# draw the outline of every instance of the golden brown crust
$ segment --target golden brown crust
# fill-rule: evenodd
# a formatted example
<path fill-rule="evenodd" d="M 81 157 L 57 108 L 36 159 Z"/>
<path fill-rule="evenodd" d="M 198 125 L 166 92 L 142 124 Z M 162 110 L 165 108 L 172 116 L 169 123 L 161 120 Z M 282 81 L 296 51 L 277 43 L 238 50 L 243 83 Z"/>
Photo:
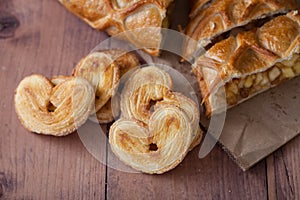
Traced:
<path fill-rule="evenodd" d="M 199 127 L 199 112 L 195 102 L 180 93 L 172 92 L 172 80 L 170 76 L 166 71 L 154 66 L 150 66 L 134 71 L 126 82 L 121 95 L 121 119 L 114 123 L 111 128 L 109 141 L 113 152 L 126 164 L 136 169 L 146 173 L 154 174 L 160 174 L 172 169 L 178 165 L 183 159 L 187 153 L 200 143 L 202 136 L 202 131 Z"/>
<path fill-rule="evenodd" d="M 198 126 L 197 130 L 196 135 L 193 140 L 189 148 L 189 151 L 191 151 L 201 143 L 203 136 L 203 132 L 199 125 Z"/>
<path fill-rule="evenodd" d="M 196 15 L 204 8 L 205 8 L 206 3 L 207 4 L 210 5 L 213 0 L 192 0 L 191 2 L 192 8 L 190 12 L 190 13 L 189 17 L 192 18 Z"/>
<path fill-rule="evenodd" d="M 103 123 L 109 123 L 113 121 L 117 115 L 117 114 L 114 115 L 111 103 L 111 98 L 96 114 L 98 121 L 98 122 L 102 124 Z"/>
<path fill-rule="evenodd" d="M 192 141 L 192 129 L 191 129 L 188 117 L 179 108 L 170 106 L 166 108 L 158 108 L 153 114 L 150 119 L 149 130 L 140 123 L 130 120 L 122 119 L 114 123 L 111 128 L 109 135 L 110 135 L 109 140 L 112 151 L 126 164 L 140 171 L 151 174 L 160 174 L 170 170 L 177 166 L 184 158 L 188 151 Z M 150 145 L 155 145 L 154 150 Z"/>
<path fill-rule="evenodd" d="M 297 9 L 297 4 L 295 0 L 266 0 L 268 1 L 262 0 L 217 0 L 213 1 L 209 6 L 203 9 L 198 9 L 199 5 L 204 0 L 199 0 L 200 3 L 195 4 L 195 12 L 192 13 L 192 18 L 186 30 L 187 35 L 192 38 L 186 42 L 184 52 L 185 58 L 189 58 L 199 47 L 204 47 L 210 43 L 213 38 L 236 27 L 245 25 L 254 20 L 280 13 L 286 13 L 293 9 Z M 195 40 L 199 43 L 197 44 L 193 41 Z M 198 12 L 196 15 L 196 10 Z"/>
<path fill-rule="evenodd" d="M 66 8 L 86 22 L 95 29 L 100 30 L 106 30 L 111 35 L 115 35 L 122 32 L 140 28 L 161 27 L 163 21 L 166 16 L 166 9 L 173 0 L 134 0 L 130 1 L 126 0 L 97 0 L 93 1 L 87 0 L 59 0 Z M 145 51 L 153 55 L 158 55 L 161 37 L 160 30 L 149 29 L 148 31 L 134 31 L 126 34 L 122 36 L 138 47 L 144 47 Z"/>
<path fill-rule="evenodd" d="M 120 77 L 121 77 L 129 71 L 139 66 L 140 64 L 138 57 L 133 53 L 131 52 L 127 52 L 123 50 L 119 49 L 111 49 L 107 50 L 104 50 L 100 51 L 111 56 L 112 60 L 114 60 L 120 71 Z"/>
<path fill-rule="evenodd" d="M 151 114 L 150 109 L 151 105 L 150 104 L 151 101 L 157 101 L 163 99 L 167 92 L 172 89 L 172 81 L 170 75 L 163 70 L 153 66 L 137 69 L 130 77 L 126 83 L 122 91 L 121 97 L 121 101 L 120 105 L 121 109 L 122 117 L 129 119 L 133 118 L 141 121 L 147 124 Z"/>
<path fill-rule="evenodd" d="M 188 117 L 191 124 L 191 127 L 193 131 L 192 134 L 192 138 L 197 141 L 197 137 L 201 137 L 200 134 L 202 135 L 199 131 L 199 120 L 200 116 L 196 103 L 187 97 L 180 93 L 176 92 L 172 92 L 168 91 L 164 96 L 162 100 L 156 103 L 154 110 L 160 107 L 176 106 L 177 107 L 181 109 Z"/>
<path fill-rule="evenodd" d="M 208 116 L 214 110 L 209 99 L 210 95 L 218 91 L 219 85 L 222 81 L 226 83 L 235 78 L 239 78 L 264 71 L 271 67 L 276 63 L 287 59 L 296 53 L 299 53 L 300 31 L 300 19 L 298 11 L 292 11 L 286 15 L 277 17 L 258 29 L 238 34 L 236 37 L 232 36 L 216 44 L 202 56 L 198 58 L 193 67 L 193 71 L 197 76 L 206 107 Z"/>
<path fill-rule="evenodd" d="M 24 78 L 17 87 L 15 97 L 15 108 L 19 118 L 24 127 L 30 131 L 41 134 L 57 136 L 64 136 L 73 132 L 86 121 L 91 112 L 94 101 L 94 91 L 91 85 L 85 79 L 79 78 L 71 77 L 55 86 L 46 78 L 40 75 L 31 75 L 31 76 Z"/>
<path fill-rule="evenodd" d="M 129 71 L 135 68 L 138 68 L 140 64 L 139 60 L 135 54 L 131 52 L 127 52 L 123 50 L 119 49 L 111 49 L 107 50 L 102 50 L 98 52 L 104 53 L 112 59 L 117 66 L 119 70 L 120 74 L 120 78 L 121 77 Z M 100 124 L 101 123 L 107 123 L 112 122 L 119 112 L 119 108 L 116 108 L 117 105 L 113 105 L 114 107 L 114 112 L 116 112 L 117 113 L 113 113 L 111 102 L 111 99 L 109 99 L 96 113 L 97 118 Z"/>
<path fill-rule="evenodd" d="M 74 70 L 74 76 L 82 77 L 89 81 L 94 88 L 96 93 L 95 94 L 96 97 L 95 102 L 95 112 L 99 111 L 112 96 L 115 92 L 117 88 L 120 79 L 119 74 L 119 69 L 115 62 L 110 55 L 103 52 L 93 52 L 81 60 Z"/>

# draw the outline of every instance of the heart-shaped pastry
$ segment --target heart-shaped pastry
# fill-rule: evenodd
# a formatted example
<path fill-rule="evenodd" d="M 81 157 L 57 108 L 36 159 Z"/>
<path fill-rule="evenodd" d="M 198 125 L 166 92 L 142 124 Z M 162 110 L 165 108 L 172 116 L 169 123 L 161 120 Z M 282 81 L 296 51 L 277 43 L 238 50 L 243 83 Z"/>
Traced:
<path fill-rule="evenodd" d="M 74 131 L 86 121 L 91 111 L 94 104 L 94 90 L 87 80 L 79 77 L 73 77 L 57 80 L 57 85 L 55 85 L 42 75 L 31 75 L 31 76 L 24 78 L 17 87 L 14 100 L 15 100 L 15 108 L 19 118 L 24 127 L 30 131 L 37 133 L 49 135 L 60 136 L 68 135 Z"/>
<path fill-rule="evenodd" d="M 81 60 L 74 70 L 74 76 L 79 76 L 84 78 L 89 81 L 94 88 L 96 93 L 95 106 L 95 112 L 99 111 L 114 94 L 117 88 L 119 81 L 119 68 L 110 55 L 103 52 L 95 52 L 90 54 Z"/>
<path fill-rule="evenodd" d="M 114 123 L 111 128 L 109 138 L 112 150 L 120 160 L 134 168 L 143 172 L 153 174 L 153 173 L 160 174 L 172 169 L 178 165 L 183 159 L 187 152 L 191 150 L 200 143 L 203 134 L 199 124 L 199 113 L 198 108 L 195 102 L 180 93 L 172 92 L 172 80 L 169 74 L 165 70 L 152 66 L 139 69 L 133 72 L 126 82 L 121 94 L 121 119 Z"/>
<path fill-rule="evenodd" d="M 172 80 L 168 73 L 161 69 L 157 67 L 146 67 L 138 70 L 134 72 L 126 83 L 122 93 L 121 107 L 122 113 L 122 117 L 129 119 L 133 119 L 138 120 L 148 125 L 150 117 L 153 111 L 157 107 L 167 107 L 171 105 L 176 106 L 183 110 L 188 117 L 189 117 L 193 132 L 192 133 L 193 142 L 190 149 L 192 149 L 199 144 L 202 138 L 203 133 L 199 125 L 199 112 L 194 112 L 198 110 L 197 105 L 190 99 L 180 93 L 170 91 L 172 88 Z M 153 110 L 152 106 L 155 105 Z"/>
<path fill-rule="evenodd" d="M 112 150 L 118 158 L 128 165 L 140 171 L 151 174 L 160 174 L 170 170 L 177 166 L 182 161 L 186 155 L 192 142 L 192 128 L 187 115 L 179 108 L 175 106 L 170 106 L 165 108 L 163 107 L 157 109 L 151 116 L 149 122 L 149 129 L 142 123 L 126 119 L 120 119 L 112 125 L 109 135 L 109 140 Z"/>

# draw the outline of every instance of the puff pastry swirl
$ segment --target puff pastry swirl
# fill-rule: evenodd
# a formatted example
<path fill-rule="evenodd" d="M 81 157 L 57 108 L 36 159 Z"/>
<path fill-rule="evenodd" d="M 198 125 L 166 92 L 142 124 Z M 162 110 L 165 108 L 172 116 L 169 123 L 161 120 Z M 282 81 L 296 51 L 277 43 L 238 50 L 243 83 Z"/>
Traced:
<path fill-rule="evenodd" d="M 188 117 L 178 107 L 170 107 L 166 108 L 160 108 L 155 111 L 151 117 L 149 125 L 149 131 L 143 124 L 130 120 L 122 119 L 114 123 L 110 130 L 110 135 L 109 140 L 112 150 L 123 162 L 140 171 L 151 174 L 160 174 L 170 170 L 177 166 L 184 158 L 187 153 L 192 141 L 191 140 L 192 129 L 191 128 Z"/>
<path fill-rule="evenodd" d="M 57 85 L 53 85 L 48 79 L 41 75 L 31 75 L 31 76 L 24 78 L 17 87 L 14 100 L 15 100 L 15 108 L 19 118 L 24 127 L 30 131 L 41 134 L 59 136 L 64 136 L 73 132 L 88 119 L 94 103 L 94 91 L 89 82 L 82 78 L 78 77 L 71 77 L 62 81 L 57 81 Z"/>
<path fill-rule="evenodd" d="M 184 58 L 190 58 L 195 51 L 202 47 L 203 48 L 210 44 L 214 38 L 236 27 L 244 26 L 245 25 L 252 21 L 281 13 L 285 13 L 298 8 L 295 0 L 215 0 L 211 2 L 209 6 L 202 6 L 209 1 L 201 0 L 195 1 L 195 3 L 191 13 L 191 19 L 187 28 L 186 29 L 186 34 L 193 39 L 188 39 L 184 47 Z M 197 40 L 197 43 L 193 42 Z"/>
<path fill-rule="evenodd" d="M 134 71 L 126 82 L 121 95 L 121 119 L 114 123 L 110 130 L 110 144 L 113 151 L 124 163 L 142 172 L 153 174 L 153 173 L 160 174 L 172 169 L 182 161 L 188 151 L 189 151 L 199 144 L 202 138 L 202 131 L 199 126 L 199 114 L 197 106 L 192 100 L 177 92 L 172 92 L 173 83 L 171 77 L 166 71 L 154 66 L 150 66 Z"/>
<path fill-rule="evenodd" d="M 122 117 L 129 119 L 135 119 L 147 124 L 151 114 L 150 109 L 151 105 L 151 101 L 157 101 L 162 100 L 168 91 L 173 87 L 171 78 L 169 74 L 162 70 L 154 66 L 150 66 L 136 70 L 130 77 L 126 83 L 122 91 L 121 96 L 121 109 Z"/>
<path fill-rule="evenodd" d="M 253 96 L 279 84 L 283 81 L 290 79 L 300 74 L 300 61 L 299 57 L 300 45 L 300 18 L 299 11 L 292 11 L 286 15 L 277 17 L 267 23 L 258 29 L 241 33 L 236 36 L 232 36 L 216 44 L 208 51 L 204 55 L 199 57 L 193 67 L 193 71 L 197 75 L 208 116 L 214 111 L 219 110 L 218 101 L 212 101 L 212 94 L 218 95 L 218 91 L 221 81 L 225 83 L 226 99 L 229 107 L 233 106 Z"/>
<path fill-rule="evenodd" d="M 67 9 L 79 17 L 95 29 L 100 30 L 106 30 L 111 36 L 126 31 L 132 31 L 124 33 L 126 34 L 121 36 L 139 47 L 143 47 L 145 51 L 153 55 L 159 55 L 159 48 L 161 40 L 161 34 L 159 29 L 150 29 L 153 27 L 159 28 L 163 26 L 166 15 L 167 8 L 173 0 L 93 0 L 95 1 L 87 0 L 59 0 Z M 146 31 L 142 28 L 151 28 Z"/>

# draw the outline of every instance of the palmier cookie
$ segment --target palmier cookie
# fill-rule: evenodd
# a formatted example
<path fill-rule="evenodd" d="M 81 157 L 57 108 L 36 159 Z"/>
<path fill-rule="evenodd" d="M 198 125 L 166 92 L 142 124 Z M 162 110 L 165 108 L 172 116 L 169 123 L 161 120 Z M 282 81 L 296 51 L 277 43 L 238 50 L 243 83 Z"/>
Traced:
<path fill-rule="evenodd" d="M 142 123 L 133 120 L 121 119 L 114 123 L 110 129 L 109 140 L 111 148 L 115 155 L 126 164 L 142 172 L 152 174 L 160 174 L 170 170 L 177 166 L 184 158 L 188 151 L 192 141 L 192 129 L 187 115 L 182 110 L 175 106 L 171 106 L 166 108 L 161 107 L 154 111 L 149 121 L 149 129 Z"/>
<path fill-rule="evenodd" d="M 48 135 L 61 136 L 68 135 L 74 131 L 86 121 L 91 111 L 94 104 L 94 90 L 87 80 L 79 77 L 70 77 L 60 82 L 56 86 L 45 77 L 41 75 L 32 75 L 23 79 L 17 87 L 14 100 L 15 100 L 15 107 L 18 117 L 25 128 L 32 132 Z"/>

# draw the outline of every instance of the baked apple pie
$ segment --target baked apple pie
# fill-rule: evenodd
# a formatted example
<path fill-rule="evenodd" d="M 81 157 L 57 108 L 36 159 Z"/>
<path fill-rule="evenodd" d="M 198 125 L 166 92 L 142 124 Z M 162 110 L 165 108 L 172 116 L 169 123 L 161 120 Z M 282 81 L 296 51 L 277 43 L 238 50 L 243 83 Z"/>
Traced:
<path fill-rule="evenodd" d="M 248 99 L 257 94 L 276 86 L 282 82 L 293 78 L 300 75 L 300 16 L 298 11 L 293 11 L 285 15 L 276 17 L 263 25 L 262 27 L 248 31 L 238 33 L 236 36 L 232 36 L 217 43 L 203 55 L 197 59 L 193 67 L 193 71 L 197 75 L 208 116 L 209 114 L 220 109 L 218 101 L 212 101 L 212 95 L 218 95 L 221 81 L 225 83 L 226 98 L 228 106 L 231 107 Z"/>

